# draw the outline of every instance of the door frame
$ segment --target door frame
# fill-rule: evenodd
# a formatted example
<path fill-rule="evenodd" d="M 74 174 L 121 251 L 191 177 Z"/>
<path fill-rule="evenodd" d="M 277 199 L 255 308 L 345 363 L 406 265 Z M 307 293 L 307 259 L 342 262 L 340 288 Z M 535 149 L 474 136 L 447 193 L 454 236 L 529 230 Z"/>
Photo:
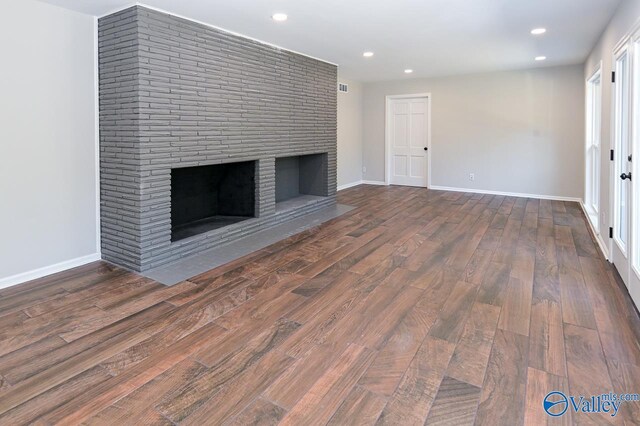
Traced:
<path fill-rule="evenodd" d="M 631 109 L 631 123 L 632 131 L 630 136 L 631 140 L 631 147 L 630 154 L 635 161 L 631 162 L 631 172 L 635 173 L 636 179 L 640 172 L 640 118 L 637 117 L 640 110 L 640 27 L 637 22 L 630 37 L 629 43 L 632 54 L 631 73 L 632 82 L 630 107 Z M 631 185 L 631 196 L 632 200 L 631 211 L 631 230 L 630 234 L 631 244 L 631 251 L 632 257 L 630 261 L 629 281 L 630 293 L 636 304 L 640 304 L 640 262 L 637 260 L 640 259 L 640 220 L 633 221 L 633 218 L 640 218 L 640 185 L 637 181 Z"/>
<path fill-rule="evenodd" d="M 391 104 L 392 100 L 418 98 L 426 98 L 427 102 L 427 151 L 426 156 L 427 166 L 427 177 L 426 188 L 430 188 L 431 184 L 431 111 L 432 97 L 431 93 L 419 93 L 415 94 L 389 95 L 385 96 L 385 184 L 390 186 L 390 154 L 391 150 L 390 146 L 391 140 L 390 132 L 391 128 L 390 122 L 391 118 Z"/>
<path fill-rule="evenodd" d="M 640 38 L 640 18 L 631 26 L 629 31 L 624 35 L 620 39 L 614 46 L 610 54 L 611 62 L 611 71 L 615 71 L 617 53 L 626 47 L 633 48 L 633 40 Z M 608 210 L 609 216 L 608 221 L 611 227 L 615 226 L 615 222 L 614 218 L 615 212 L 615 179 L 619 178 L 615 173 L 615 162 L 611 161 L 609 169 L 609 202 Z M 610 120 L 609 133 L 610 149 L 615 149 L 616 126 L 615 125 L 616 116 L 615 95 L 616 89 L 613 82 L 610 93 Z M 609 262 L 613 264 L 613 250 L 615 242 L 613 238 L 608 238 Z M 630 79 L 634 79 L 634 66 L 640 66 L 640 59 L 636 65 L 635 60 L 632 56 L 631 72 Z M 635 106 L 632 99 L 630 105 L 631 109 Z M 633 56 L 639 56 L 640 52 L 636 52 Z M 631 126 L 637 123 L 632 122 Z M 632 88 L 632 93 L 636 89 Z M 631 136 L 633 138 L 634 129 Z"/>
<path fill-rule="evenodd" d="M 609 221 L 610 225 L 613 229 L 613 236 L 610 240 L 610 262 L 614 265 L 614 250 L 617 248 L 623 255 L 627 257 L 627 262 L 631 262 L 630 252 L 632 242 L 628 241 L 624 252 L 617 241 L 616 232 L 619 226 L 617 218 L 616 203 L 617 196 L 616 187 L 619 177 L 617 173 L 617 159 L 620 154 L 617 142 L 618 131 L 617 98 L 619 79 L 618 73 L 616 73 L 616 81 L 611 83 L 610 101 L 611 105 L 610 136 L 610 147 L 614 152 L 614 160 L 610 162 L 609 202 L 610 206 L 609 215 Z M 631 52 L 630 40 L 631 36 L 630 34 L 623 37 L 613 48 L 611 58 L 611 66 L 612 72 L 617 72 L 617 65 L 618 57 L 625 53 L 627 54 L 627 67 L 630 93 L 628 94 L 629 108 L 629 119 L 632 120 L 633 115 L 632 111 L 633 105 L 633 100 L 632 96 L 633 90 L 633 56 Z M 633 123 L 629 120 L 629 138 L 633 138 Z M 628 226 L 631 227 L 631 216 L 628 217 L 629 222 Z M 628 238 L 632 236 L 630 232 Z M 621 271 L 617 271 L 622 275 Z"/>
<path fill-rule="evenodd" d="M 620 170 L 617 170 L 617 161 L 613 161 L 610 168 L 610 222 L 614 228 L 614 238 L 610 239 L 611 260 L 623 280 L 627 290 L 636 306 L 640 306 L 640 271 L 636 266 L 636 257 L 640 248 L 640 233 L 639 224 L 633 219 L 640 209 L 640 202 L 637 187 L 630 182 L 629 194 L 630 204 L 628 213 L 629 217 L 626 250 L 626 265 L 615 265 L 615 250 L 618 249 L 624 255 L 616 239 L 617 223 L 615 218 L 617 213 L 615 209 L 617 196 L 616 187 L 619 177 Z M 638 106 L 638 96 L 640 92 L 640 20 L 630 33 L 623 37 L 615 46 L 612 53 L 612 70 L 617 71 L 617 59 L 625 51 L 627 55 L 627 70 L 629 74 L 629 91 L 628 95 L 629 109 L 629 154 L 633 155 L 635 161 L 631 162 L 631 173 L 640 171 L 640 166 L 637 159 L 640 153 L 640 121 L 636 118 Z M 617 143 L 617 124 L 616 105 L 618 88 L 614 85 L 611 94 L 611 105 L 612 109 L 611 122 L 611 146 L 615 151 L 615 160 L 620 155 Z M 615 84 L 619 82 L 617 74 Z M 620 267 L 625 267 L 626 271 L 622 271 Z"/>

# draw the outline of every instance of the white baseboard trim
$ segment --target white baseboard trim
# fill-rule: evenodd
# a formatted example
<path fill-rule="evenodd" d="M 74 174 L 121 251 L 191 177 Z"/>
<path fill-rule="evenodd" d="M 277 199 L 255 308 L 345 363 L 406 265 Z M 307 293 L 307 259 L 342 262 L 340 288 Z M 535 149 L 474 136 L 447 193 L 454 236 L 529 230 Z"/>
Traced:
<path fill-rule="evenodd" d="M 587 218 L 587 222 L 601 250 L 607 261 L 610 261 L 610 257 L 609 250 L 605 242 L 602 237 L 601 233 L 596 232 L 595 228 L 592 223 L 590 219 L 590 215 L 589 215 L 583 202 L 581 200 L 580 205 L 586 218 Z"/>
<path fill-rule="evenodd" d="M 462 188 L 439 186 L 432 185 L 429 189 L 433 190 L 437 190 L 457 192 L 463 192 L 483 194 L 507 196 L 516 197 L 563 201 L 578 202 L 579 204 L 582 200 L 580 198 L 546 195 L 522 193 L 507 192 L 486 190 L 478 189 Z"/>
<path fill-rule="evenodd" d="M 360 180 L 360 181 L 338 186 L 336 191 L 339 191 L 353 187 L 360 185 L 375 185 L 384 186 L 388 185 L 386 183 L 382 181 L 378 181 Z"/>
<path fill-rule="evenodd" d="M 52 274 L 93 262 L 101 259 L 101 256 L 98 252 L 93 254 L 73 259 L 37 269 L 18 274 L 4 278 L 0 278 L 0 289 L 8 287 L 39 278 Z"/>
<path fill-rule="evenodd" d="M 361 180 L 358 181 L 342 185 L 337 186 L 337 191 L 339 191 L 353 187 L 357 186 L 362 184 L 364 182 Z"/>

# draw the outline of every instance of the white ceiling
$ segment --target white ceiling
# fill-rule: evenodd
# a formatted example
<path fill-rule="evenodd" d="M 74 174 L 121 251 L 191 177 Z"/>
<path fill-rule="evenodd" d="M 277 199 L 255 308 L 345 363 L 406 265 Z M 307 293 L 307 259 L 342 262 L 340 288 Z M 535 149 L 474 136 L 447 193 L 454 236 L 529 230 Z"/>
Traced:
<path fill-rule="evenodd" d="M 144 0 L 145 4 L 338 64 L 343 77 L 364 81 L 386 80 L 526 68 L 540 66 L 582 63 L 597 40 L 621 0 Z M 49 3 L 98 16 L 132 4 L 132 0 L 42 0 Z M 285 12 L 289 17 L 288 21 L 278 24 L 269 18 L 275 12 Z M 547 27 L 546 35 L 534 37 L 529 33 L 533 27 Z M 375 51 L 374 58 L 364 59 L 361 54 L 367 50 Z M 549 58 L 542 63 L 532 60 L 539 54 Z M 409 76 L 403 73 L 404 68 L 412 68 L 415 72 Z"/>

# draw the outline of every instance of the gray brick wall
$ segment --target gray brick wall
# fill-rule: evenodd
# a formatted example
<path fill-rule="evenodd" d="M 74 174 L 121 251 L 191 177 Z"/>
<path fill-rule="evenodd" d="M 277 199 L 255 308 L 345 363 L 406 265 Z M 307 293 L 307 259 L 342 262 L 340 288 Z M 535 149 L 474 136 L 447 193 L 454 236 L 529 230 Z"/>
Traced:
<path fill-rule="evenodd" d="M 137 6 L 99 19 L 102 252 L 105 259 L 136 270 L 142 271 L 218 245 L 334 203 L 336 187 L 336 96 L 337 70 L 334 65 L 275 48 L 186 20 Z M 242 161 L 257 160 L 256 187 L 257 218 L 177 242 L 171 242 L 170 201 L 170 173 L 172 168 Z M 326 198 L 299 209 L 275 213 L 275 157 L 327 153 Z"/>

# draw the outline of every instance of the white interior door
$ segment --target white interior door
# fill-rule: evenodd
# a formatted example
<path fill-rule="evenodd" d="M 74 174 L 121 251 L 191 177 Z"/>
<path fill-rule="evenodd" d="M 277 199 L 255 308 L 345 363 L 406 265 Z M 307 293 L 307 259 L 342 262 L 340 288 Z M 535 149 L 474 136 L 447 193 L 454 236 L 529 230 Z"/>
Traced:
<path fill-rule="evenodd" d="M 640 307 L 640 183 L 638 179 L 640 175 L 640 73 L 640 30 L 633 37 L 631 46 L 633 59 L 631 66 L 632 83 L 631 88 L 631 115 L 630 124 L 632 129 L 629 150 L 627 169 L 632 176 L 627 180 L 629 186 L 630 204 L 630 234 L 631 246 L 628 288 L 630 294 L 636 305 Z"/>
<path fill-rule="evenodd" d="M 632 45 L 628 44 L 616 51 L 614 68 L 615 74 L 614 97 L 614 154 L 613 177 L 613 234 L 612 261 L 626 285 L 632 298 L 636 304 L 640 306 L 640 249 L 639 245 L 640 215 L 638 215 L 638 191 L 632 177 L 637 178 L 637 174 L 632 173 L 634 150 L 637 150 L 638 132 L 637 119 L 634 120 L 633 109 L 638 107 L 638 99 L 634 74 L 638 76 L 638 67 L 633 65 L 634 60 Z"/>
<path fill-rule="evenodd" d="M 393 184 L 422 187 L 427 187 L 427 166 L 429 123 L 429 103 L 427 97 L 391 99 L 389 106 L 389 120 L 388 125 L 389 151 L 388 155 L 389 183 Z"/>

